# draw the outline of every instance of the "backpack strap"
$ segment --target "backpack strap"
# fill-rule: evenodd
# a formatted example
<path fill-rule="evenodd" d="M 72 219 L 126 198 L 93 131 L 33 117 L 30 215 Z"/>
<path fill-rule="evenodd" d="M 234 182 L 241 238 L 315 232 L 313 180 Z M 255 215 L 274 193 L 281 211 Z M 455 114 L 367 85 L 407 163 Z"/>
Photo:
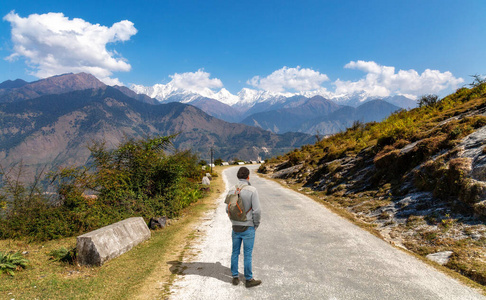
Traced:
<path fill-rule="evenodd" d="M 237 184 L 236 186 L 235 184 L 235 194 L 240 194 L 244 187 L 249 186 L 244 184 L 242 185 Z M 251 208 L 247 210 L 246 213 L 247 214 L 251 209 L 252 211 L 252 207 L 249 207 Z M 241 211 L 241 208 L 240 209 Z"/>

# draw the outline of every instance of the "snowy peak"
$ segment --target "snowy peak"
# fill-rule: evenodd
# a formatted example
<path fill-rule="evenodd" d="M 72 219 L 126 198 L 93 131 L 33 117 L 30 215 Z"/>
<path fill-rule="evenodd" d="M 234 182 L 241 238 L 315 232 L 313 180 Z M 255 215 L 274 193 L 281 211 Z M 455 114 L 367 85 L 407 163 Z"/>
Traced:
<path fill-rule="evenodd" d="M 404 108 L 411 108 L 416 106 L 416 101 L 403 96 L 396 96 L 384 97 L 371 96 L 365 92 L 357 93 L 346 95 L 336 95 L 324 89 L 314 91 L 298 93 L 280 93 L 243 88 L 235 95 L 223 88 L 216 92 L 209 88 L 200 88 L 196 90 L 187 90 L 176 86 L 171 81 L 167 84 L 158 84 L 148 87 L 140 85 L 132 85 L 131 89 L 139 94 L 145 94 L 164 103 L 171 102 L 175 102 L 190 103 L 202 97 L 216 100 L 222 103 L 236 108 L 241 111 L 248 111 L 256 105 L 264 104 L 268 106 L 288 101 L 286 99 L 296 96 L 302 96 L 307 98 L 311 98 L 315 96 L 320 96 L 342 105 L 348 105 L 356 107 L 368 101 L 381 99 Z"/>
<path fill-rule="evenodd" d="M 240 101 L 236 104 L 239 106 L 244 106 L 251 107 L 258 103 L 269 101 L 274 102 L 270 104 L 273 104 L 276 102 L 282 101 L 293 94 L 274 93 L 266 91 L 260 91 L 247 88 L 243 88 L 238 94 Z"/>
<path fill-rule="evenodd" d="M 222 88 L 219 92 L 214 94 L 213 97 L 208 97 L 219 101 L 225 104 L 232 106 L 236 104 L 240 101 L 240 98 L 237 96 L 232 94 L 227 90 L 224 88 Z"/>
<path fill-rule="evenodd" d="M 177 91 L 176 90 L 170 83 L 166 85 L 162 84 L 156 84 L 152 86 L 147 87 L 142 85 L 135 85 L 135 84 L 131 86 L 131 89 L 137 93 L 141 94 L 145 94 L 162 102 L 163 101 L 170 95 Z"/>

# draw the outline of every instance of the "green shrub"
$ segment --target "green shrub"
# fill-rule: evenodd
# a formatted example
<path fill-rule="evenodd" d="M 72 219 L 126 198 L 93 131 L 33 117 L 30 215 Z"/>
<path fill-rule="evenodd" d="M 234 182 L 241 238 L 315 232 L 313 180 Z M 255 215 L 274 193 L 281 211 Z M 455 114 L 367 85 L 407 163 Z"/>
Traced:
<path fill-rule="evenodd" d="M 258 172 L 263 174 L 267 174 L 268 172 L 268 170 L 265 164 L 261 164 L 258 169 Z"/>
<path fill-rule="evenodd" d="M 12 252 L 8 253 L 0 252 L 0 273 L 6 273 L 11 276 L 14 276 L 14 271 L 17 271 L 21 269 L 25 269 L 26 268 L 28 264 L 28 260 L 24 258 L 22 254 L 19 252 Z"/>
<path fill-rule="evenodd" d="M 58 262 L 62 262 L 66 263 L 73 264 L 76 262 L 76 257 L 77 253 L 76 251 L 76 247 L 74 247 L 70 249 L 69 250 L 64 247 L 61 247 L 61 248 L 53 250 L 49 253 L 48 254 L 50 260 Z"/>
<path fill-rule="evenodd" d="M 439 100 L 439 98 L 438 96 L 433 94 L 428 94 L 430 95 L 425 95 L 421 96 L 418 102 L 419 106 L 419 107 L 428 106 L 432 106 L 436 105 Z"/>
<path fill-rule="evenodd" d="M 295 150 L 288 155 L 288 159 L 289 163 L 293 166 L 298 164 L 304 160 L 305 158 L 305 157 L 302 152 Z"/>
<path fill-rule="evenodd" d="M 103 143 L 91 145 L 92 159 L 90 168 L 64 168 L 50 176 L 51 184 L 57 191 L 57 196 L 53 199 L 11 180 L 0 193 L 0 199 L 5 198 L 6 205 L 0 218 L 0 238 L 16 238 L 27 237 L 37 240 L 47 240 L 76 235 L 102 227 L 129 217 L 142 216 L 147 220 L 152 217 L 165 215 L 170 218 L 178 216 L 182 209 L 203 196 L 198 186 L 203 174 L 198 165 L 198 158 L 189 151 L 177 152 L 171 154 L 165 153 L 171 144 L 172 137 L 155 137 L 138 140 L 127 140 L 114 150 L 107 150 Z M 84 195 L 85 190 L 95 192 L 96 196 L 91 197 Z"/>

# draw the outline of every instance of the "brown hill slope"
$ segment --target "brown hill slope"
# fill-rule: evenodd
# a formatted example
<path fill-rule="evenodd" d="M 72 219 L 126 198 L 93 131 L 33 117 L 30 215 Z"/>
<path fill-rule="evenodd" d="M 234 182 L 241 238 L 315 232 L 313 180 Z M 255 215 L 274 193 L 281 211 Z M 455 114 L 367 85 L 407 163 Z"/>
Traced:
<path fill-rule="evenodd" d="M 14 102 L 37 98 L 44 95 L 61 94 L 79 90 L 105 88 L 105 84 L 92 75 L 87 73 L 80 73 L 74 74 L 70 73 L 51 77 L 28 83 L 22 80 L 18 79 L 14 81 L 6 81 L 0 84 L 0 103 L 5 102 Z M 145 95 L 137 94 L 126 87 L 122 86 L 114 86 L 114 87 L 130 97 L 146 103 L 154 104 L 158 104 L 158 101 Z"/>
<path fill-rule="evenodd" d="M 112 87 L 106 88 L 78 91 L 57 95 L 44 96 L 29 100 L 0 104 L 0 158 L 3 166 L 21 162 L 32 171 L 48 165 L 50 168 L 63 165 L 81 165 L 87 162 L 90 153 L 86 146 L 94 140 L 105 141 L 108 147 L 115 147 L 123 138 L 179 134 L 173 141 L 177 149 L 192 149 L 197 153 L 208 154 L 210 147 L 214 148 L 216 156 L 226 159 L 236 157 L 244 159 L 255 159 L 285 152 L 305 144 L 310 140 L 310 136 L 303 134 L 278 135 L 256 128 L 240 124 L 228 123 L 212 117 L 195 107 L 179 103 L 171 103 L 163 105 L 151 105 L 132 99 Z"/>
<path fill-rule="evenodd" d="M 84 73 L 80 73 L 78 74 L 67 74 L 51 77 L 26 84 L 10 91 L 6 94 L 0 97 L 0 102 L 12 102 L 36 98 L 43 95 L 58 94 L 79 90 L 105 87 L 106 85 L 90 74 Z"/>

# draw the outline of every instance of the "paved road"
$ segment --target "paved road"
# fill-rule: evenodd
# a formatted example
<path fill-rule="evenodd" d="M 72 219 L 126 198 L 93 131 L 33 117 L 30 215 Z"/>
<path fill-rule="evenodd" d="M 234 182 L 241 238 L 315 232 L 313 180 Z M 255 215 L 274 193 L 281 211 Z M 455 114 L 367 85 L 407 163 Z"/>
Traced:
<path fill-rule="evenodd" d="M 250 183 L 258 189 L 262 206 L 262 223 L 256 234 L 253 265 L 254 277 L 263 281 L 262 285 L 247 290 L 242 283 L 236 287 L 231 285 L 230 261 L 231 245 L 231 225 L 224 211 L 223 199 L 219 199 L 221 204 L 199 228 L 206 234 L 196 247 L 199 254 L 183 264 L 185 271 L 183 276 L 179 275 L 173 288 L 172 299 L 387 299 L 486 299 L 480 294 L 461 284 L 361 229 L 329 211 L 323 206 L 300 194 L 284 188 L 274 182 L 260 178 L 255 174 L 256 167 L 251 167 Z M 224 170 L 227 186 L 235 184 L 237 167 Z"/>

